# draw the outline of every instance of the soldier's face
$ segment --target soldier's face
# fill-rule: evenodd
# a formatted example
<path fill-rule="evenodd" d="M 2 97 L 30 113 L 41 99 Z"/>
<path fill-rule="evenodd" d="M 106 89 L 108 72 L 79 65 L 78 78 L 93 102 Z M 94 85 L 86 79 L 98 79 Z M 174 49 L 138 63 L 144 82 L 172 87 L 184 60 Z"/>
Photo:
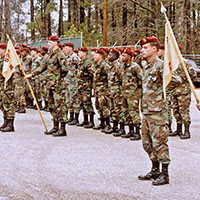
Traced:
<path fill-rule="evenodd" d="M 111 52 L 109 53 L 107 58 L 109 62 L 112 62 L 117 59 L 117 55 L 114 53 Z"/>
<path fill-rule="evenodd" d="M 48 43 L 49 48 L 52 49 L 57 46 L 57 41 L 55 41 L 49 40 Z"/>
<path fill-rule="evenodd" d="M 33 50 L 31 52 L 31 56 L 34 57 L 37 55 L 37 52 Z"/>
<path fill-rule="evenodd" d="M 81 59 L 86 57 L 87 55 L 87 53 L 83 51 L 79 51 L 78 54 L 78 55 Z"/>
<path fill-rule="evenodd" d="M 165 51 L 163 49 L 159 49 L 158 54 L 159 57 L 161 58 L 165 57 L 164 56 Z"/>
<path fill-rule="evenodd" d="M 94 61 L 97 62 L 103 59 L 103 55 L 99 54 L 100 53 L 95 53 L 94 57 Z"/>
<path fill-rule="evenodd" d="M 69 55 L 72 54 L 73 50 L 73 48 L 68 46 L 64 46 L 66 47 L 63 47 L 63 51 L 65 55 Z"/>
<path fill-rule="evenodd" d="M 157 54 L 157 48 L 154 46 L 153 46 L 149 43 L 145 44 L 142 46 L 141 52 L 143 56 L 143 58 L 148 58 L 152 57 L 156 52 Z"/>
<path fill-rule="evenodd" d="M 123 62 L 127 62 L 131 59 L 130 58 L 129 54 L 125 53 L 122 53 L 122 60 Z"/>

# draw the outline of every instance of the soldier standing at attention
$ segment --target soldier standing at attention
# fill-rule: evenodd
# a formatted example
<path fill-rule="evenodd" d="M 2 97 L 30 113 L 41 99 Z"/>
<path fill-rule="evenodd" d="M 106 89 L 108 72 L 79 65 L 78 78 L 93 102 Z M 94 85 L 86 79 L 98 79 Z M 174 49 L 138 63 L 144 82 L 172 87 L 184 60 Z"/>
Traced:
<path fill-rule="evenodd" d="M 124 132 L 121 126 L 120 129 L 123 131 L 119 133 L 122 133 L 121 137 L 124 138 L 129 138 L 132 140 L 139 140 L 141 139 L 140 132 L 140 127 L 141 121 L 139 109 L 139 104 L 142 94 L 142 70 L 140 66 L 137 63 L 133 62 L 133 60 L 134 52 L 127 48 L 122 54 L 122 59 L 123 63 L 122 72 L 121 77 L 122 75 L 122 88 L 123 104 L 122 111 L 123 117 L 121 117 L 121 123 L 123 124 L 123 128 L 124 128 L 124 124 L 127 120 L 129 128 L 129 133 L 125 134 L 125 130 Z"/>
<path fill-rule="evenodd" d="M 5 88 L 5 82 L 4 84 L 5 79 L 2 74 L 4 59 L 6 51 L 7 45 L 6 43 L 0 43 L 0 108 L 3 113 L 4 122 L 2 126 L 0 127 L 0 131 L 5 132 L 14 132 L 14 121 L 15 115 L 14 96 L 14 87 L 15 89 L 14 82 L 14 75 L 12 75 L 10 79 L 7 82 Z"/>
<path fill-rule="evenodd" d="M 110 111 L 109 109 L 110 103 L 108 95 L 108 80 L 107 71 L 109 68 L 105 60 L 105 52 L 101 49 L 97 49 L 94 55 L 94 63 L 95 61 L 94 68 L 94 82 L 95 92 L 94 90 L 95 96 L 95 106 L 100 117 L 100 124 L 92 129 L 97 130 L 104 130 L 107 126 L 107 130 L 110 126 L 110 118 L 109 120 L 110 115 Z M 106 125 L 105 127 L 105 123 L 106 121 Z"/>
<path fill-rule="evenodd" d="M 49 135 L 51 134 L 54 136 L 66 136 L 67 134 L 65 128 L 66 123 L 67 119 L 66 112 L 66 84 L 64 78 L 65 77 L 67 72 L 68 72 L 68 64 L 65 56 L 61 50 L 58 46 L 59 41 L 59 37 L 57 36 L 50 36 L 48 39 L 48 45 L 50 49 L 49 55 L 47 60 L 46 61 L 42 66 L 38 68 L 31 74 L 26 76 L 26 78 L 34 77 L 40 74 L 44 71 L 47 70 L 47 88 L 48 104 L 50 112 L 53 118 L 53 128 L 49 131 L 45 131 L 45 134 Z M 60 127 L 59 129 L 59 125 L 60 123 Z"/>
<path fill-rule="evenodd" d="M 78 95 L 80 96 L 82 105 L 83 107 L 83 111 L 84 119 L 83 123 L 77 125 L 80 126 L 84 126 L 84 128 L 93 128 L 94 124 L 94 110 L 92 104 L 92 99 L 91 101 L 92 96 L 93 82 L 93 76 L 91 67 L 92 67 L 93 62 L 89 59 L 87 47 L 83 47 L 79 49 L 79 53 L 78 54 L 81 60 L 81 64 L 77 71 L 78 85 Z M 88 122 L 88 114 L 90 117 L 90 122 Z"/>
<path fill-rule="evenodd" d="M 75 45 L 71 42 L 66 42 L 68 43 L 64 43 L 63 47 L 63 51 L 66 56 L 67 61 L 68 60 L 71 60 L 69 68 L 69 70 L 66 77 L 65 78 L 67 86 L 66 93 L 66 106 L 70 113 L 70 119 L 68 120 L 68 124 L 71 125 L 75 125 L 79 123 L 79 117 L 80 103 L 80 99 L 77 95 L 78 82 L 77 75 L 77 69 L 79 68 L 80 62 L 80 58 L 73 52 L 74 46 Z"/>
<path fill-rule="evenodd" d="M 142 175 L 137 178 L 140 180 L 153 180 L 152 184 L 155 185 L 169 184 L 168 166 L 170 163 L 168 145 L 168 129 L 167 125 L 168 121 L 167 105 L 164 99 L 163 90 L 163 72 L 164 64 L 162 60 L 158 58 L 157 54 L 160 46 L 159 41 L 156 37 L 152 37 L 147 37 L 141 40 L 140 43 L 142 47 L 141 51 L 143 58 L 147 60 L 147 65 L 144 66 L 144 70 L 142 86 L 143 91 L 142 104 L 143 119 L 142 120 L 142 141 L 143 147 L 152 162 L 152 168 L 150 172 L 145 175 Z M 160 173 L 160 164 L 162 164 L 162 170 Z"/>

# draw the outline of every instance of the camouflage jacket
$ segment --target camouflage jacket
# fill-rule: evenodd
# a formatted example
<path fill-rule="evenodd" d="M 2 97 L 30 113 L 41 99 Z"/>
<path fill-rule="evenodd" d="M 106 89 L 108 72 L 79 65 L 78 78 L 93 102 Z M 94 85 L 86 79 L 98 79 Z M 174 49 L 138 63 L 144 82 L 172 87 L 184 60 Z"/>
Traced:
<path fill-rule="evenodd" d="M 143 114 L 153 114 L 151 113 L 166 111 L 166 101 L 164 100 L 163 89 L 163 70 L 164 64 L 162 60 L 157 57 L 156 57 L 154 61 L 154 62 L 147 64 L 149 65 L 144 66 L 144 72 L 142 86 L 143 91 L 142 102 L 142 106 Z"/>
<path fill-rule="evenodd" d="M 48 59 L 46 59 L 46 62 L 42 64 L 42 66 L 36 69 L 32 74 L 33 77 L 40 74 L 46 70 L 47 70 L 47 88 L 50 89 L 55 89 L 59 88 L 64 89 L 65 87 L 64 77 L 68 71 L 68 66 L 69 64 L 64 54 L 60 49 L 61 48 L 57 48 L 57 49 L 49 54 Z"/>
<path fill-rule="evenodd" d="M 182 66 L 180 64 L 179 66 L 175 72 L 174 73 L 178 74 L 181 79 L 181 82 L 174 87 L 170 92 L 172 93 L 170 94 L 176 95 L 183 94 L 187 94 L 191 93 L 191 89 L 188 81 Z M 184 58 L 184 62 L 188 72 L 190 76 L 192 81 L 196 78 L 196 73 L 194 69 L 190 63 L 185 59 Z"/>
<path fill-rule="evenodd" d="M 90 57 L 85 57 L 87 58 L 82 61 L 81 62 L 79 68 L 77 70 L 78 85 L 78 90 L 92 90 L 93 77 L 93 73 L 90 71 L 92 71 L 91 69 L 93 62 L 88 58 Z"/>
<path fill-rule="evenodd" d="M 47 63 L 48 55 L 48 54 L 46 54 L 41 58 L 40 63 L 42 66 L 46 61 Z M 40 74 L 41 80 L 46 80 L 46 78 L 47 70 L 45 71 L 44 72 Z"/>
<path fill-rule="evenodd" d="M 68 86 L 69 85 L 77 85 L 78 81 L 77 76 L 77 71 L 80 65 L 81 60 L 80 59 L 74 52 L 69 56 L 66 56 L 66 60 L 67 59 L 69 64 L 68 68 L 68 72 L 65 78 L 65 80 Z"/>
<path fill-rule="evenodd" d="M 121 76 L 122 82 L 122 94 L 124 98 L 130 99 L 141 98 L 142 94 L 142 79 L 143 73 L 141 68 L 137 63 L 133 62 L 132 61 L 129 65 L 123 64 Z"/>
<path fill-rule="evenodd" d="M 25 56 L 27 57 L 22 58 L 22 60 L 24 64 L 24 69 L 26 74 L 31 74 L 32 70 L 32 57 L 29 55 Z"/>
<path fill-rule="evenodd" d="M 99 63 L 95 63 L 94 66 L 94 78 L 93 82 L 94 80 L 95 93 L 96 95 L 100 94 L 103 95 L 107 95 L 108 87 L 108 78 L 107 74 L 109 67 L 107 63 L 106 64 L 105 60 L 103 60 Z"/>
<path fill-rule="evenodd" d="M 110 96 L 113 97 L 113 98 L 118 96 L 119 97 L 121 93 L 121 67 L 122 67 L 118 60 L 116 60 L 116 61 L 108 63 L 110 65 L 108 65 L 109 67 L 107 72 L 108 78 L 108 91 Z"/>

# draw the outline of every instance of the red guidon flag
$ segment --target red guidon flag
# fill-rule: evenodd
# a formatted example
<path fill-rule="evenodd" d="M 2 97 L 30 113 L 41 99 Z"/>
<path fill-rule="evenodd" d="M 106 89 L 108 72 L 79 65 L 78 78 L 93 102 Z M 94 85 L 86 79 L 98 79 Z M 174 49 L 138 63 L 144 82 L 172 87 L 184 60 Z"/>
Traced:
<path fill-rule="evenodd" d="M 165 25 L 165 47 L 164 64 L 163 81 L 163 89 L 164 95 L 166 98 L 166 93 L 165 89 L 171 80 L 172 76 L 172 74 L 178 67 L 180 63 L 180 59 L 178 58 L 182 58 L 182 56 L 177 43 L 172 29 L 169 21 L 167 20 L 166 24 Z"/>
<path fill-rule="evenodd" d="M 5 86 L 6 84 L 6 83 L 10 78 L 12 75 L 14 71 L 16 66 L 20 64 L 19 61 L 17 54 L 13 45 L 10 39 L 9 40 L 7 46 L 6 53 L 5 55 L 3 67 L 2 74 L 5 78 Z"/>

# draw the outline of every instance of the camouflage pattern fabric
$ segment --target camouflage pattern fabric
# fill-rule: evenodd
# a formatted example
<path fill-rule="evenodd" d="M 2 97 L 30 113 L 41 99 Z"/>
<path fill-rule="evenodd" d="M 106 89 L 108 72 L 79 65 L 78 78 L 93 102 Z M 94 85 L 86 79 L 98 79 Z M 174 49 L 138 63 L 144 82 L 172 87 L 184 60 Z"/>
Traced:
<path fill-rule="evenodd" d="M 49 54 L 48 58 L 45 63 L 43 63 L 41 67 L 37 68 L 32 74 L 33 77 L 40 74 L 46 70 L 47 70 L 47 91 L 48 105 L 52 116 L 54 121 L 66 122 L 67 120 L 66 107 L 66 98 L 65 94 L 66 90 L 66 84 L 64 78 L 65 77 L 67 72 L 68 72 L 68 67 L 70 64 L 70 60 L 66 60 L 66 58 L 60 48 L 57 48 L 57 49 Z"/>
<path fill-rule="evenodd" d="M 93 109 L 91 97 L 92 97 L 93 81 L 93 77 L 92 70 L 91 68 L 93 63 L 92 62 L 89 58 L 90 57 L 86 57 L 86 59 L 82 61 L 78 69 L 77 69 L 78 87 L 77 92 L 82 104 L 84 111 L 89 114 L 94 114 L 94 109 Z M 81 107 L 80 105 L 79 110 L 80 112 Z"/>
<path fill-rule="evenodd" d="M 14 119 L 15 117 L 14 97 L 14 87 L 13 80 L 14 82 L 13 74 L 6 84 L 6 89 L 4 86 L 4 80 L 5 80 L 1 72 L 0 74 L 0 108 L 3 113 L 3 117 L 9 119 Z M 0 60 L 0 70 L 2 73 L 4 59 L 2 57 Z"/>
<path fill-rule="evenodd" d="M 144 150 L 148 153 L 149 157 L 152 161 L 158 161 L 165 164 L 170 164 L 168 145 L 167 143 L 168 139 L 168 133 L 169 131 L 167 126 L 168 120 L 167 107 L 165 99 L 164 101 L 163 90 L 163 61 L 156 57 L 154 61 L 148 65 L 144 66 L 144 72 L 142 86 L 143 90 L 142 103 L 143 116 L 142 125 L 142 141 Z"/>

